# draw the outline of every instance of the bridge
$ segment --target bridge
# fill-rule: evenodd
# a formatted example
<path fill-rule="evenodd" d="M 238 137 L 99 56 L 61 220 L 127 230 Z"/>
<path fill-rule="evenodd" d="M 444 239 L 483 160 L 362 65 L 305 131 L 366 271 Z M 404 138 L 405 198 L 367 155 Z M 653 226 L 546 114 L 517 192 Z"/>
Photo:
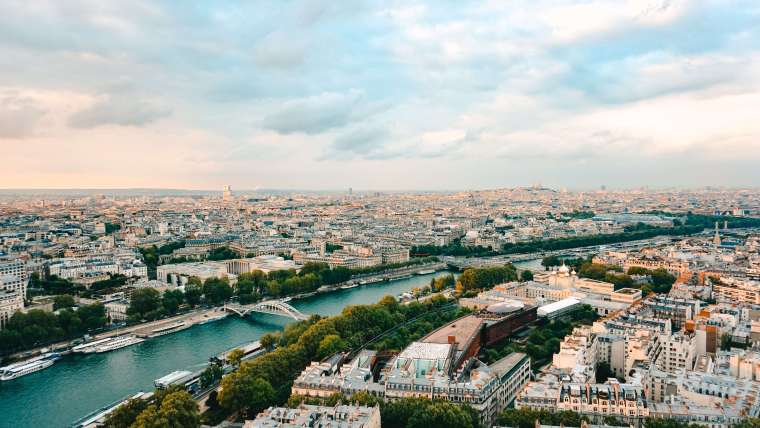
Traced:
<path fill-rule="evenodd" d="M 309 317 L 302 313 L 287 303 L 277 300 L 271 300 L 245 305 L 234 303 L 225 305 L 224 310 L 234 313 L 242 317 L 254 312 L 289 317 L 298 321 L 305 320 Z"/>

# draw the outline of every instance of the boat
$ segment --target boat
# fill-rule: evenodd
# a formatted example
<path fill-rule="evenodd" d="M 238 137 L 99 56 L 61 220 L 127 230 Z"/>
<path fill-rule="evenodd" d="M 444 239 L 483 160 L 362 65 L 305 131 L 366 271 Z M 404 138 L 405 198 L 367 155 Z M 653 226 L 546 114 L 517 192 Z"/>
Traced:
<path fill-rule="evenodd" d="M 189 328 L 191 325 L 183 321 L 177 321 L 177 322 L 161 327 L 152 330 L 148 336 L 149 338 L 153 338 L 169 334 Z"/>
<path fill-rule="evenodd" d="M 28 360 L 13 364 L 4 367 L 0 367 L 0 381 L 9 381 L 44 369 L 53 365 L 56 360 L 60 358 L 60 354 L 54 353 L 49 353 Z"/>
<path fill-rule="evenodd" d="M 227 317 L 227 314 L 223 314 L 221 315 L 209 318 L 197 323 L 198 325 L 202 325 L 217 321 L 218 321 Z"/>
<path fill-rule="evenodd" d="M 228 357 L 234 350 L 238 350 L 242 351 L 242 356 L 241 361 L 245 361 L 249 359 L 253 358 L 258 355 L 265 351 L 260 342 L 256 340 L 241 346 L 235 347 L 228 350 L 220 354 L 213 359 L 223 362 L 227 362 Z"/>
<path fill-rule="evenodd" d="M 107 406 L 101 408 L 81 418 L 69 426 L 72 428 L 88 428 L 102 426 L 109 414 L 113 413 L 116 409 L 132 400 L 136 399 L 149 400 L 155 394 L 152 392 L 141 392 L 121 399 Z"/>
<path fill-rule="evenodd" d="M 355 288 L 359 286 L 359 284 L 357 283 L 355 284 L 345 285 L 340 287 L 340 288 L 345 290 Z"/>
<path fill-rule="evenodd" d="M 426 270 L 422 270 L 415 273 L 418 275 L 426 275 L 430 274 L 435 273 L 435 270 L 433 269 L 428 269 Z"/>
<path fill-rule="evenodd" d="M 282 303 L 286 303 L 292 300 L 292 297 L 288 296 L 289 297 L 286 297 L 280 300 Z"/>
<path fill-rule="evenodd" d="M 71 349 L 73 353 L 93 353 L 98 346 L 105 345 L 114 339 L 110 337 L 108 338 L 102 339 L 91 342 L 81 344 L 76 346 Z"/>
<path fill-rule="evenodd" d="M 129 346 L 140 343 L 144 341 L 144 339 L 137 337 L 133 335 L 123 335 L 125 336 L 114 337 L 110 342 L 99 345 L 94 348 L 94 353 L 101 353 L 123 348 Z"/>
<path fill-rule="evenodd" d="M 359 281 L 359 283 L 360 285 L 364 285 L 381 282 L 383 281 L 383 278 L 381 277 L 374 277 L 376 278 L 372 278 Z"/>

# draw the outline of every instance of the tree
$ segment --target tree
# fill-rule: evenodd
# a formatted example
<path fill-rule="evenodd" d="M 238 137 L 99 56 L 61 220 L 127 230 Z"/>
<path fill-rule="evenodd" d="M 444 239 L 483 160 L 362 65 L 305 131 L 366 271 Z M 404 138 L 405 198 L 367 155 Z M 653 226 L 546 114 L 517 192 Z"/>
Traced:
<path fill-rule="evenodd" d="M 99 303 L 90 305 L 86 305 L 78 308 L 76 312 L 81 321 L 83 329 L 87 331 L 100 329 L 106 325 L 107 321 L 106 311 L 104 305 Z"/>
<path fill-rule="evenodd" d="M 170 428 L 168 421 L 159 412 L 155 405 L 150 405 L 138 415 L 135 421 L 131 426 L 131 428 Z"/>
<path fill-rule="evenodd" d="M 131 298 L 129 307 L 127 309 L 127 314 L 137 319 L 148 318 L 148 314 L 155 314 L 161 306 L 160 293 L 156 290 L 152 288 L 143 288 L 134 291 Z"/>
<path fill-rule="evenodd" d="M 238 348 L 236 348 L 229 353 L 226 359 L 232 365 L 236 367 L 238 367 L 240 364 L 244 355 L 244 351 Z"/>
<path fill-rule="evenodd" d="M 522 282 L 531 281 L 535 278 L 534 277 L 533 273 L 529 270 L 523 270 L 520 275 L 520 281 Z"/>
<path fill-rule="evenodd" d="M 610 366 L 608 362 L 602 361 L 597 364 L 596 369 L 596 383 L 602 383 L 606 382 L 610 378 L 614 378 L 615 375 Z"/>
<path fill-rule="evenodd" d="M 211 304 L 217 306 L 232 297 L 233 291 L 226 278 L 223 279 L 212 277 L 205 280 L 203 286 L 203 292 L 205 300 Z"/>
<path fill-rule="evenodd" d="M 332 355 L 345 349 L 347 345 L 345 341 L 337 334 L 331 334 L 326 336 L 320 341 L 317 353 L 318 353 L 318 358 L 322 359 Z"/>
<path fill-rule="evenodd" d="M 419 410 L 413 413 L 408 422 L 408 427 L 413 428 L 427 428 L 431 427 L 446 428 L 469 428 L 473 426 L 472 418 L 464 408 L 447 402 L 440 401 L 433 402 L 425 407 L 424 411 Z"/>
<path fill-rule="evenodd" d="M 269 350 L 273 349 L 277 344 L 279 342 L 279 338 L 277 334 L 273 333 L 267 333 L 262 336 L 259 340 L 263 348 Z"/>
<path fill-rule="evenodd" d="M 277 393 L 268 381 L 260 377 L 253 377 L 246 373 L 241 373 L 237 371 L 223 378 L 221 391 L 218 396 L 219 403 L 225 408 L 233 412 L 239 410 L 245 414 L 251 416 L 256 414 L 273 404 Z"/>
<path fill-rule="evenodd" d="M 406 427 L 413 427 L 460 428 L 478 426 L 477 420 L 478 416 L 469 406 L 464 406 L 444 401 L 435 401 L 423 398 L 405 398 L 386 403 L 381 408 L 381 418 L 383 422 L 383 427 L 399 428 Z"/>
<path fill-rule="evenodd" d="M 190 394 L 185 391 L 177 391 L 166 396 L 162 401 L 159 412 L 161 418 L 167 421 L 167 425 L 171 428 L 195 428 L 200 426 L 200 418 L 197 404 Z"/>
<path fill-rule="evenodd" d="M 104 428 L 129 428 L 134 423 L 137 418 L 148 406 L 148 401 L 137 398 L 139 399 L 131 399 L 124 404 L 118 407 L 106 417 L 104 424 Z"/>
<path fill-rule="evenodd" d="M 223 371 L 222 367 L 218 364 L 211 363 L 201 374 L 200 379 L 200 383 L 202 388 L 206 388 L 211 386 L 221 379 L 223 375 Z"/>
<path fill-rule="evenodd" d="M 175 314 L 185 299 L 184 295 L 181 291 L 177 290 L 169 290 L 164 293 L 161 300 L 162 306 L 167 313 L 171 314 Z"/>
<path fill-rule="evenodd" d="M 728 351 L 731 349 L 732 345 L 732 338 L 730 333 L 723 333 L 725 334 L 721 335 L 720 342 L 720 349 L 724 351 Z"/>
<path fill-rule="evenodd" d="M 202 285 L 191 284 L 189 280 L 185 287 L 185 291 L 184 298 L 187 304 L 191 307 L 196 307 L 201 301 L 202 296 L 203 292 L 202 289 Z M 190 277 L 191 280 L 196 277 Z"/>
<path fill-rule="evenodd" d="M 76 306 L 75 300 L 74 300 L 73 296 L 66 294 L 62 295 L 59 295 L 54 298 L 53 309 L 56 310 L 64 308 L 68 308 Z"/>

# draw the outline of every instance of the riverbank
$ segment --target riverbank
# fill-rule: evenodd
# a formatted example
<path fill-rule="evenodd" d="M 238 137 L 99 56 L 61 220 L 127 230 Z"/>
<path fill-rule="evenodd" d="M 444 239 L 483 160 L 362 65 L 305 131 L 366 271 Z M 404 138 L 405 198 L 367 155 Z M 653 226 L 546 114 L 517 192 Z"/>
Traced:
<path fill-rule="evenodd" d="M 209 320 L 227 315 L 222 308 L 213 308 L 211 309 L 198 309 L 174 316 L 150 322 L 132 325 L 95 334 L 91 337 L 91 341 L 114 337 L 119 335 L 133 333 L 141 337 L 149 337 L 153 330 L 177 323 L 184 322 L 190 326 L 205 322 Z M 340 283 L 322 287 L 314 292 L 300 294 L 288 297 L 295 299 L 309 298 L 319 294 L 335 292 L 346 288 L 358 285 L 371 285 L 377 282 L 402 279 L 409 275 L 414 275 L 420 272 L 431 270 L 435 272 L 446 269 L 447 265 L 441 262 L 433 262 L 386 270 L 378 273 L 358 275 L 347 281 Z M 17 352 L 4 357 L 0 361 L 5 364 L 31 358 L 46 352 L 51 351 L 66 353 L 73 346 L 81 342 L 81 338 L 72 339 Z M 364 281 L 367 284 L 359 284 Z"/>
<path fill-rule="evenodd" d="M 153 381 L 175 370 L 197 371 L 207 364 L 209 358 L 232 348 L 257 340 L 266 333 L 280 331 L 292 320 L 282 317 L 257 314 L 245 320 L 235 317 L 228 317 L 219 321 L 196 326 L 176 333 L 149 340 L 133 346 L 102 354 L 72 355 L 62 359 L 49 368 L 0 385 L 0 428 L 51 427 L 68 427 L 70 423 L 93 411 L 141 391 L 153 391 Z M 402 280 L 378 283 L 314 296 L 288 302 L 304 314 L 336 315 L 349 305 L 375 303 L 386 295 L 395 295 L 429 285 L 430 279 L 446 273 L 418 275 Z"/>

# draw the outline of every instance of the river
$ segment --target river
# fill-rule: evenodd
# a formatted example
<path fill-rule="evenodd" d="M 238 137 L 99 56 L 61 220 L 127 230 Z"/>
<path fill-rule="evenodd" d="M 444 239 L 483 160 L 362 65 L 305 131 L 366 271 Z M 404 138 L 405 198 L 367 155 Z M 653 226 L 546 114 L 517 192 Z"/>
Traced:
<path fill-rule="evenodd" d="M 0 383 L 0 428 L 45 427 L 66 427 L 82 416 L 142 390 L 153 390 L 153 381 L 175 370 L 198 370 L 213 356 L 233 347 L 258 339 L 265 333 L 282 330 L 289 320 L 284 318 L 266 315 L 256 315 L 245 320 L 233 317 L 205 325 L 199 325 L 177 333 L 149 340 L 137 345 L 102 354 L 74 355 L 65 357 L 49 368 L 15 380 Z M 348 305 L 375 303 L 386 295 L 393 295 L 429 284 L 431 277 L 446 275 L 446 271 L 383 283 L 377 283 L 315 296 L 308 299 L 290 301 L 291 305 L 306 314 L 335 315 Z"/>

